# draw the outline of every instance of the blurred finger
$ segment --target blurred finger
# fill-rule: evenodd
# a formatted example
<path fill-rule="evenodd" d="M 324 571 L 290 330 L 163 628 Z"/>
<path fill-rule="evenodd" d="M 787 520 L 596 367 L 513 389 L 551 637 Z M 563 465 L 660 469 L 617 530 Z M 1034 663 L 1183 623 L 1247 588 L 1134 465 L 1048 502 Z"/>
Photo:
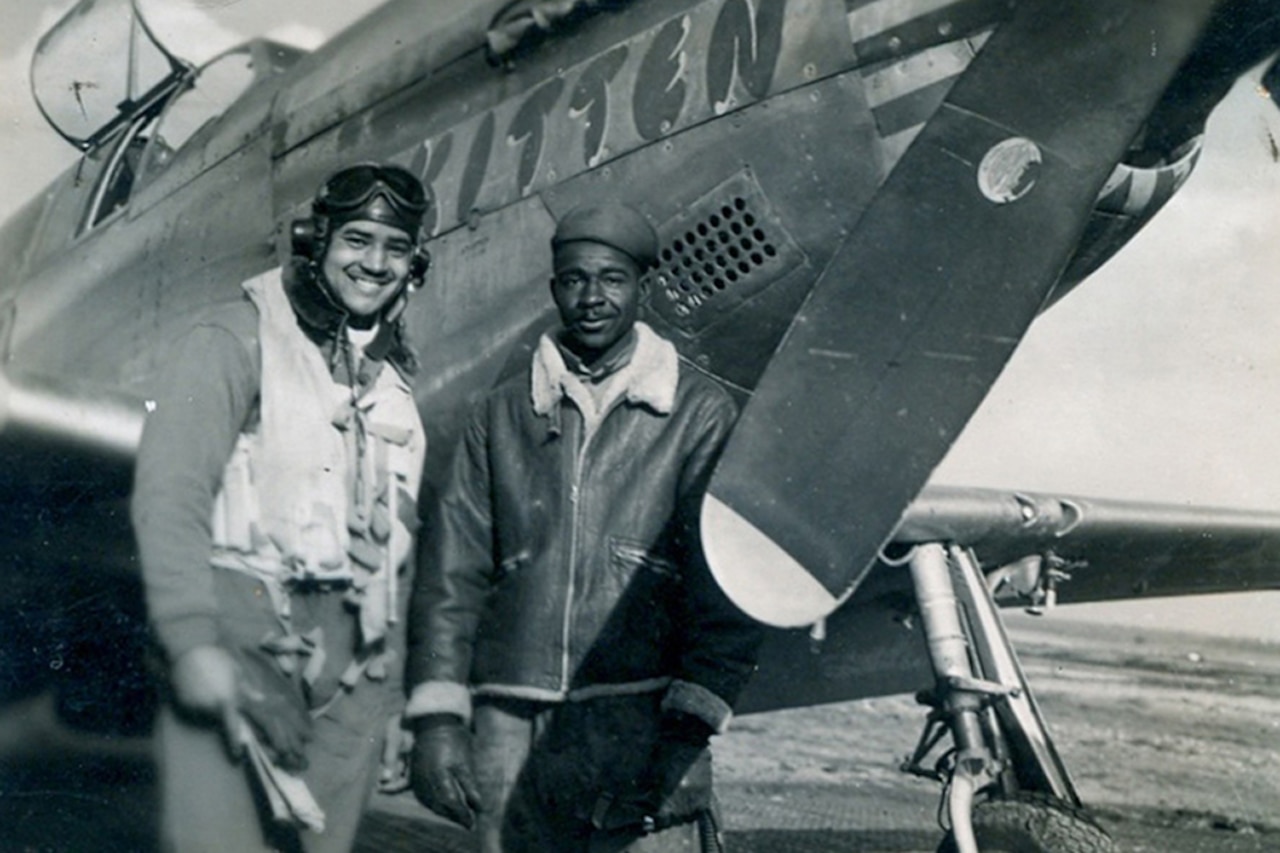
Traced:
<path fill-rule="evenodd" d="M 402 764 L 397 767 L 384 767 L 381 771 L 377 790 L 382 793 L 391 794 L 399 793 L 406 790 L 410 787 L 410 779 L 406 767 Z"/>
<path fill-rule="evenodd" d="M 248 725 L 233 704 L 225 704 L 220 707 L 219 722 L 219 727 L 224 743 L 231 758 L 238 761 L 243 755 L 245 747 L 244 743 L 247 733 L 244 728 Z"/>

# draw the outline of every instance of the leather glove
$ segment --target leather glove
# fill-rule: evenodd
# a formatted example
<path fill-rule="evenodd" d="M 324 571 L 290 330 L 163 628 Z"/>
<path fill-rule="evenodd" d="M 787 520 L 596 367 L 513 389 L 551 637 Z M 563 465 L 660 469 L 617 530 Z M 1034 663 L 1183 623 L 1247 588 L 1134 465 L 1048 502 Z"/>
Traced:
<path fill-rule="evenodd" d="M 238 701 L 240 711 L 257 732 L 264 748 L 274 764 L 287 771 L 299 772 L 307 768 L 305 749 L 313 734 L 312 720 L 300 687 L 281 671 L 273 656 L 259 649 L 238 649 L 233 654 L 240 668 Z"/>
<path fill-rule="evenodd" d="M 480 795 L 475 781 L 471 752 L 470 732 L 461 719 L 453 714 L 431 714 L 416 720 L 410 773 L 415 797 L 428 809 L 469 829 L 474 827 L 475 813 L 481 809 Z"/>
<path fill-rule="evenodd" d="M 602 792 L 593 806 L 590 820 L 595 829 L 609 831 L 637 829 L 647 833 L 685 822 L 700 812 L 710 808 L 711 786 L 710 763 L 704 756 L 713 729 L 698 717 L 678 712 L 670 712 L 663 715 L 657 740 L 644 773 L 619 790 Z"/>

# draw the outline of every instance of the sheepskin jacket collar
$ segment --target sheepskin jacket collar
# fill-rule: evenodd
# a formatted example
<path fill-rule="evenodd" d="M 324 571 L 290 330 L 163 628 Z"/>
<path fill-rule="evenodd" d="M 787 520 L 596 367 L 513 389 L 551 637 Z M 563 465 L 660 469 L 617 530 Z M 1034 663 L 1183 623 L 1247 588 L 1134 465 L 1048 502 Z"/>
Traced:
<path fill-rule="evenodd" d="M 623 398 L 629 405 L 645 405 L 659 415 L 669 415 L 673 408 L 679 374 L 679 361 L 675 347 L 642 322 L 637 322 L 634 328 L 637 338 L 631 361 L 617 372 L 624 384 Z M 533 356 L 531 375 L 532 408 L 539 415 L 550 417 L 566 394 L 565 382 L 573 376 L 551 334 L 543 333 Z"/>

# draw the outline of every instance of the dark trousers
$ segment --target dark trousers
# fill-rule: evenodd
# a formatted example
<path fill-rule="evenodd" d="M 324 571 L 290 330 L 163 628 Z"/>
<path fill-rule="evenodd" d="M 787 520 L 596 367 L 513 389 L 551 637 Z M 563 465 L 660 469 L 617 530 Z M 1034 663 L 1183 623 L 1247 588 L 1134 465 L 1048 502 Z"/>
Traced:
<path fill-rule="evenodd" d="M 484 807 L 478 821 L 482 853 L 697 853 L 702 850 L 698 821 L 692 821 L 649 834 L 632 831 L 605 833 L 593 830 L 589 817 L 597 797 L 604 791 L 616 791 L 646 769 L 657 734 L 661 693 L 608 697 L 558 704 L 501 699 L 479 699 L 475 711 L 475 760 Z"/>

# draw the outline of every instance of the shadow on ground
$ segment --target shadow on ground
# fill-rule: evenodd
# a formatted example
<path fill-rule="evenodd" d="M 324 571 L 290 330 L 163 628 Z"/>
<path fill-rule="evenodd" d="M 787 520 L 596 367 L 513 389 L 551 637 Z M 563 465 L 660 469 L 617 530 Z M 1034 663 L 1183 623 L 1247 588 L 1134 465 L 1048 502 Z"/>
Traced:
<path fill-rule="evenodd" d="M 787 830 L 762 829 L 727 833 L 726 844 L 731 853 L 818 853 L 870 851 L 877 853 L 917 853 L 934 850 L 939 839 L 937 832 L 882 830 Z M 469 834 L 429 819 L 375 813 L 369 815 L 356 847 L 356 853 L 382 853 L 393 850 L 412 850 L 416 853 L 474 853 L 476 847 Z"/>

